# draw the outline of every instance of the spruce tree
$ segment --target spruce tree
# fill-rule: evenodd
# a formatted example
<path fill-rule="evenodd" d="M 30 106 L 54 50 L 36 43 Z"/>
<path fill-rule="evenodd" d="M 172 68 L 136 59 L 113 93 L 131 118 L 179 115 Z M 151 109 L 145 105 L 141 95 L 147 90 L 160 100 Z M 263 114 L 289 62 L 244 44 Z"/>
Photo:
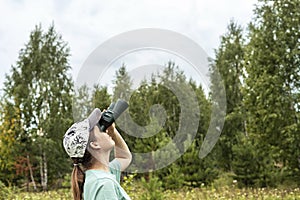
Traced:
<path fill-rule="evenodd" d="M 266 185 L 273 184 L 277 181 L 281 182 L 285 179 L 292 178 L 298 181 L 299 173 L 300 166 L 299 135 L 299 68 L 300 63 L 299 55 L 300 9 L 298 0 L 276 0 L 272 1 L 260 0 L 255 10 L 255 17 L 253 21 L 249 26 L 249 35 L 250 41 L 247 47 L 246 66 L 247 73 L 244 97 L 243 103 L 247 112 L 247 123 L 246 130 L 248 134 L 262 158 L 268 158 L 266 162 L 262 161 L 260 174 L 262 185 Z M 276 176 L 280 171 L 282 176 Z M 277 177 L 279 180 L 272 180 Z"/>
<path fill-rule="evenodd" d="M 221 37 L 221 43 L 219 47 L 215 52 L 215 59 L 211 61 L 211 76 L 212 86 L 211 88 L 212 92 L 216 94 L 216 98 L 223 98 L 217 93 L 220 91 L 219 80 L 215 80 L 216 73 L 220 74 L 223 83 L 225 87 L 226 95 L 226 116 L 224 126 L 220 137 L 216 147 L 218 151 L 219 155 L 218 159 L 220 168 L 226 171 L 232 170 L 231 164 L 233 160 L 233 147 L 237 142 L 237 135 L 244 132 L 243 120 L 240 107 L 242 98 L 241 91 L 242 84 L 241 81 L 243 76 L 244 62 L 244 41 L 242 33 L 243 29 L 232 20 L 227 27 L 227 33 Z"/>

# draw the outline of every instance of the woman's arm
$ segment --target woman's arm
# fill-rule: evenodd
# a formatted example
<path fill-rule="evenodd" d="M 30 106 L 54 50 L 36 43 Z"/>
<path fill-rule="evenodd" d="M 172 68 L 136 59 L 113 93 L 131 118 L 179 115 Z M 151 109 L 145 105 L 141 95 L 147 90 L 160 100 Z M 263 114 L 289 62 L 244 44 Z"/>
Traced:
<path fill-rule="evenodd" d="M 115 142 L 115 148 L 114 150 L 115 154 L 115 158 L 120 162 L 121 166 L 121 171 L 123 171 L 128 167 L 131 162 L 132 158 L 132 155 L 126 143 L 118 131 L 115 127 L 115 124 L 112 124 L 107 130 L 109 135 L 110 135 Z"/>

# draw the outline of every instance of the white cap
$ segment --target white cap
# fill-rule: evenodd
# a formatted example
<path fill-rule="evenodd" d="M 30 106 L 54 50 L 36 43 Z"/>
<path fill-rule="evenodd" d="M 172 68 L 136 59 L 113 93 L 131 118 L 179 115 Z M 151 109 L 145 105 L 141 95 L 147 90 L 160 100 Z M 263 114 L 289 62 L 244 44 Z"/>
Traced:
<path fill-rule="evenodd" d="M 100 109 L 96 108 L 95 108 L 88 118 L 82 121 L 74 123 L 66 132 L 64 136 L 63 143 L 65 150 L 70 157 L 78 158 L 82 158 L 84 156 L 86 148 L 88 143 L 89 135 L 90 131 L 96 126 L 99 121 L 101 117 L 101 113 Z"/>

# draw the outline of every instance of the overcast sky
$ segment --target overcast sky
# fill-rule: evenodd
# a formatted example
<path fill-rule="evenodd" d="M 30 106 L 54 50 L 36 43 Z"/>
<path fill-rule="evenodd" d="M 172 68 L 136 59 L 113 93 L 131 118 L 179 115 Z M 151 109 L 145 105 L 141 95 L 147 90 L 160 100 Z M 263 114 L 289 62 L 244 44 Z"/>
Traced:
<path fill-rule="evenodd" d="M 5 73 L 9 73 L 11 66 L 15 64 L 17 60 L 19 51 L 29 39 L 29 35 L 36 25 L 40 23 L 45 31 L 53 21 L 57 31 L 62 35 L 64 41 L 68 42 L 71 52 L 70 62 L 72 69 L 73 78 L 76 79 L 79 70 L 84 62 L 94 49 L 105 41 L 114 36 L 127 31 L 144 28 L 157 28 L 171 30 L 183 34 L 199 44 L 206 52 L 210 57 L 214 57 L 214 49 L 217 48 L 220 42 L 220 36 L 226 32 L 226 27 L 232 18 L 244 27 L 249 23 L 253 15 L 253 11 L 256 0 L 178 0 L 163 0 L 159 1 L 151 0 L 108 0 L 104 1 L 98 0 L 87 1 L 79 0 L 52 0 L 47 1 L 27 0 L 0 0 L 0 65 L 1 69 L 0 74 L 0 87 L 2 89 Z"/>

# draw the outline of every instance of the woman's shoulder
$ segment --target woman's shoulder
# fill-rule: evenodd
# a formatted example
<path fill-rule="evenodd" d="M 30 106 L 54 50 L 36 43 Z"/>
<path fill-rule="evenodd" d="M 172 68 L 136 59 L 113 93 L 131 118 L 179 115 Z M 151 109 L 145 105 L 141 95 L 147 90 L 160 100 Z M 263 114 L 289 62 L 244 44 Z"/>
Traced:
<path fill-rule="evenodd" d="M 109 179 L 113 177 L 113 175 L 109 172 L 108 172 L 101 170 L 87 170 L 85 173 L 85 180 L 86 178 L 85 182 L 88 179 L 93 179 L 91 180 L 100 179 Z"/>

